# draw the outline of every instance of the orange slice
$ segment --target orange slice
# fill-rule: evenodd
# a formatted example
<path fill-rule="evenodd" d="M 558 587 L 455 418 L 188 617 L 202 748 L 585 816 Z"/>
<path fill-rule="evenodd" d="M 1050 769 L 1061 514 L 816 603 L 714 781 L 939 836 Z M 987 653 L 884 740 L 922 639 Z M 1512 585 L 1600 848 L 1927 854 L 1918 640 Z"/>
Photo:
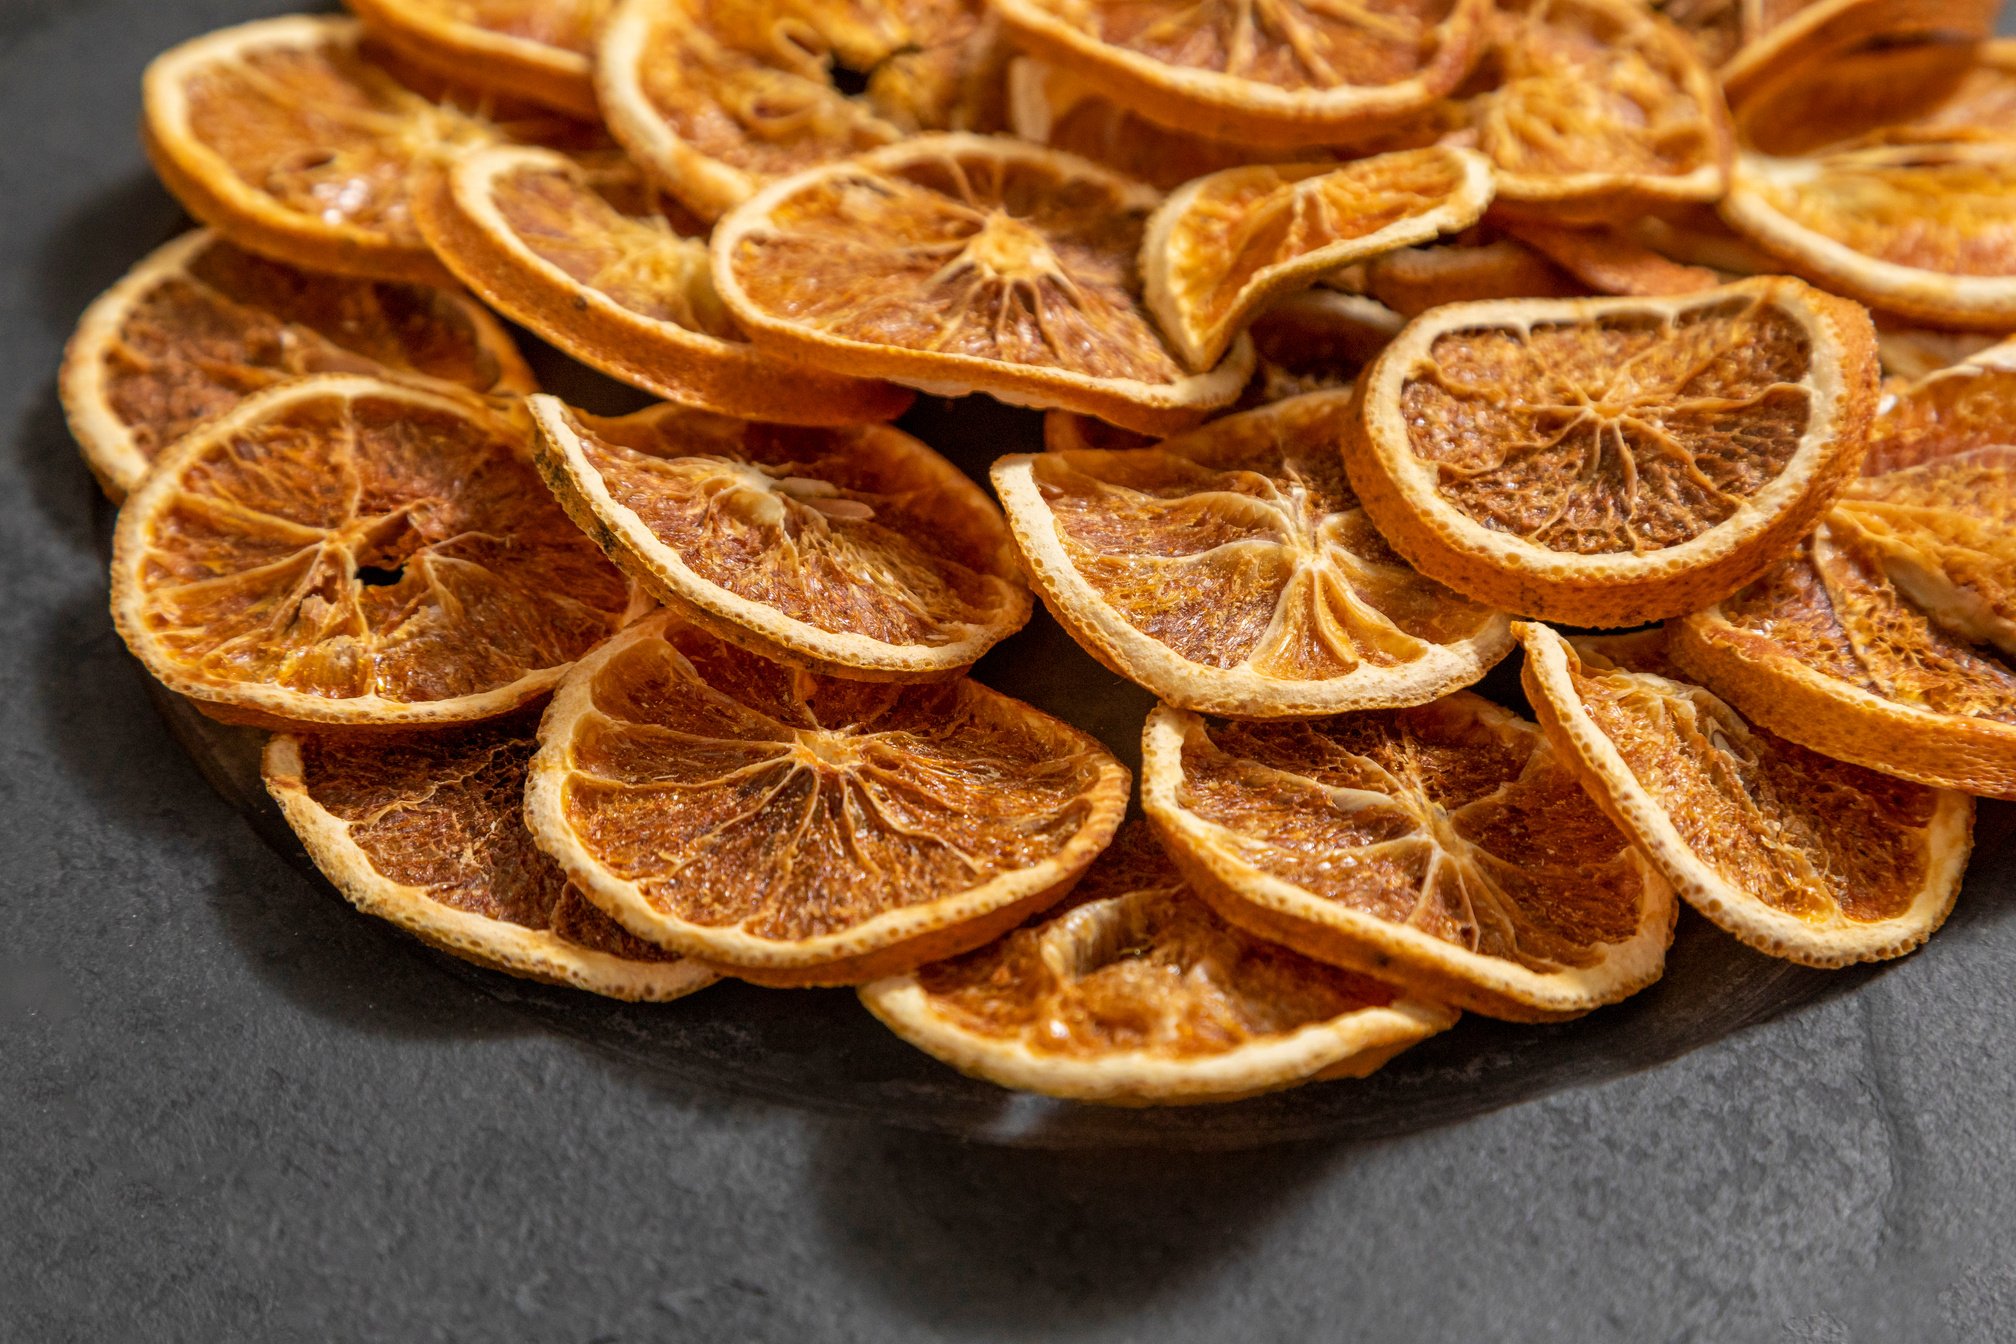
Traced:
<path fill-rule="evenodd" d="M 345 0 L 373 35 L 409 61 L 446 79 L 540 102 L 579 118 L 599 119 L 590 61 L 596 31 L 613 0 Z"/>
<path fill-rule="evenodd" d="M 1247 137 L 1279 144 L 1333 143 L 1387 125 L 1426 108 L 1462 80 L 1474 61 L 1490 5 L 1482 0 L 1388 0 L 1378 5 L 1338 5 L 1309 0 L 1276 0 L 1256 5 L 1217 0 L 1186 4 L 1175 0 L 996 0 L 995 9 L 1013 41 L 1046 62 L 1077 72 L 1118 102 L 1163 125 L 1220 139 Z"/>
<path fill-rule="evenodd" d="M 587 415 L 544 395 L 532 398 L 541 471 L 570 515 L 638 582 L 714 634 L 777 661 L 837 676 L 894 680 L 929 679 L 957 673 L 1027 621 L 1031 604 L 1002 517 L 982 488 L 924 444 L 889 427 L 826 430 L 767 426 L 664 405 L 615 420 Z"/>
<path fill-rule="evenodd" d="M 1627 626 L 1695 610 L 1735 591 L 1796 545 L 1853 479 L 1877 401 L 1874 331 L 1860 307 L 1781 276 L 1673 298 L 1528 301 L 1451 306 L 1415 319 L 1360 382 L 1363 410 L 1345 457 L 1353 483 L 1380 532 L 1419 570 L 1480 602 L 1568 624 Z"/>
<path fill-rule="evenodd" d="M 705 238 L 684 235 L 633 180 L 602 183 L 565 155 L 534 148 L 504 146 L 472 152 L 415 195 L 415 213 L 425 236 L 443 262 L 490 304 L 566 351 L 602 371 L 667 399 L 726 414 L 783 423 L 848 424 L 892 418 L 906 408 L 912 395 L 891 385 L 785 366 L 755 351 L 722 306 L 712 286 Z"/>
<path fill-rule="evenodd" d="M 827 679 L 766 662 L 661 611 L 580 661 L 543 720 L 525 803 L 533 835 L 595 902 L 639 936 L 761 984 L 858 984 L 983 944 L 1062 896 L 1112 838 L 1126 805 L 1129 772 L 1088 735 L 966 679 L 907 686 Z"/>
<path fill-rule="evenodd" d="M 135 488 L 167 445 L 260 388 L 303 374 L 352 370 L 449 382 L 477 392 L 525 393 L 537 386 L 505 331 L 488 313 L 456 291 L 317 275 L 245 252 L 206 230 L 195 230 L 151 253 L 87 309 L 66 349 L 59 385 L 69 424 L 98 480 L 116 500 Z"/>
<path fill-rule="evenodd" d="M 1516 220 L 1505 223 L 1506 231 L 1588 287 L 1595 294 L 1627 296 L 1656 296 L 1689 293 L 1716 286 L 1722 279 L 1712 270 L 1673 261 L 1614 227 L 1580 228 L 1557 227 Z"/>
<path fill-rule="evenodd" d="M 1425 706 L 1296 723 L 1238 723 L 1157 707 L 1144 735 L 1143 804 L 1188 880 L 1227 921 L 1317 958 L 1486 1015 L 1526 1022 L 1572 1017 L 1633 994 L 1660 977 L 1677 910 L 1671 888 L 1596 808 L 1537 727 L 1465 691 Z"/>
<path fill-rule="evenodd" d="M 1235 399 L 1253 365 L 1250 344 L 1240 341 L 1217 369 L 1193 375 L 1165 344 L 1143 306 L 1135 260 L 1157 193 L 1085 160 L 1004 137 L 928 135 L 774 183 L 719 223 L 712 244 L 715 287 L 761 349 L 835 371 L 882 378 L 949 396 L 978 390 L 1015 403 L 1083 411 L 1143 432 L 1174 432 Z"/>
<path fill-rule="evenodd" d="M 1492 197 L 1490 162 L 1469 149 L 1430 148 L 1377 156 L 1340 166 L 1305 164 L 1233 168 L 1194 180 L 1170 195 L 1147 223 L 1140 260 L 1146 302 L 1165 335 L 1194 370 L 1212 367 L 1261 306 L 1288 292 L 1313 285 L 1325 272 L 1467 227 L 1480 216 Z"/>
<path fill-rule="evenodd" d="M 1980 66 L 1984 43 L 1958 41 L 1918 41 L 1901 44 L 1879 40 L 1785 70 L 1773 71 L 1732 107 L 1732 120 L 1740 144 L 1765 154 L 1795 157 L 1895 125 L 1940 120 L 1941 104 L 1956 96 Z"/>
<path fill-rule="evenodd" d="M 1879 357 L 1886 376 L 1916 381 L 1960 363 L 2000 343 L 1995 335 L 1983 332 L 1955 332 L 1915 325 L 1904 319 L 1892 319 L 1879 315 L 1876 322 Z"/>
<path fill-rule="evenodd" d="M 1681 207 L 1659 216 L 1647 216 L 1624 228 L 1625 235 L 1676 263 L 1705 268 L 1731 280 L 1780 272 L 1779 263 L 1732 230 L 1711 206 Z"/>
<path fill-rule="evenodd" d="M 897 0 L 890 2 L 755 0 L 725 6 L 701 0 L 619 0 L 599 41 L 596 83 L 609 128 L 644 168 L 685 205 L 710 220 L 737 205 L 767 182 L 926 130 L 991 129 L 1000 115 L 998 58 L 978 0 Z"/>
<path fill-rule="evenodd" d="M 269 738 L 261 767 L 266 786 L 323 874 L 361 911 L 387 920 L 442 951 L 506 973 L 626 1000 L 672 1000 L 714 982 L 715 973 L 628 935 L 570 884 L 554 862 L 535 847 L 522 819 L 522 797 L 537 715 L 520 714 L 491 723 L 424 733 L 286 735 Z"/>
<path fill-rule="evenodd" d="M 540 486 L 522 422 L 497 416 L 476 399 L 356 375 L 319 375 L 268 388 L 179 440 L 120 511 L 112 564 L 112 610 L 123 638 L 153 675 L 218 718 L 260 724 L 411 725 L 465 722 L 502 714 L 552 689 L 570 662 L 619 627 L 631 608 L 628 585 Z"/>
<path fill-rule="evenodd" d="M 1256 373 L 1245 395 L 1263 404 L 1310 392 L 1349 387 L 1404 326 L 1404 318 L 1372 298 L 1319 288 L 1280 298 L 1255 317 L 1248 331 L 1256 352 Z"/>
<path fill-rule="evenodd" d="M 1452 1025 L 1457 1013 L 1259 939 L 1225 922 L 1189 891 L 1144 823 L 1132 822 L 1063 904 L 979 950 L 864 986 L 859 993 L 869 1010 L 908 1042 L 962 1071 L 1003 1086 L 1103 1104 L 1158 1105 L 1229 1101 L 1319 1080 L 1366 1076 L 1402 1050 Z"/>
<path fill-rule="evenodd" d="M 1599 804 L 1691 905 L 1720 927 L 1759 951 L 1812 966 L 1833 967 L 1900 956 L 1921 945 L 1951 912 L 1971 848 L 1973 800 L 1955 791 L 1926 788 L 1824 757 L 1751 726 L 1722 699 L 1683 678 L 1666 657 L 1664 632 L 1569 642 L 1543 625 L 1522 625 L 1525 690 L 1550 741 Z"/>
<path fill-rule="evenodd" d="M 1588 287 L 1533 249 L 1507 237 L 1486 241 L 1458 241 L 1436 246 L 1398 249 L 1370 260 L 1365 266 L 1363 287 L 1378 303 L 1407 318 L 1447 304 L 1519 298 L 1556 298 L 1582 296 Z"/>
<path fill-rule="evenodd" d="M 1747 104 L 1761 87 L 1795 70 L 1820 69 L 1865 43 L 1896 47 L 1916 42 L 1982 40 L 1993 32 L 2000 0 L 1742 0 L 1719 4 L 1712 0 L 1668 0 L 1659 8 L 1694 34 L 1716 65 L 1731 105 Z"/>
<path fill-rule="evenodd" d="M 1053 615 L 1097 660 L 1178 706 L 1248 717 L 1306 716 L 1423 702 L 1476 681 L 1511 648 L 1505 616 L 1464 600 L 1411 570 L 1378 538 L 1346 481 L 1335 450 L 1352 410 L 1348 391 L 1312 393 L 1225 418 L 1148 449 L 1004 456 L 992 474 L 1027 569 Z"/>

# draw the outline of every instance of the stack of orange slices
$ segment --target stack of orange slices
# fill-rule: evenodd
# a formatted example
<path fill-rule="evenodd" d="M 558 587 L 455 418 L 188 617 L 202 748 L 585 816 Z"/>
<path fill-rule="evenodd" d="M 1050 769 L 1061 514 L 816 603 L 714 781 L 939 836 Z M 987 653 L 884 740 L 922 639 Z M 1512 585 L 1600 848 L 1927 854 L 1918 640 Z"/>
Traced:
<path fill-rule="evenodd" d="M 1762 953 L 1822 968 L 1905 955 L 1933 934 L 1960 895 L 1977 797 L 2016 799 L 2016 47 L 1990 41 L 1992 6 L 1863 0 L 1754 5 L 1672 0 L 832 0 L 350 0 L 355 18 L 284 17 L 199 37 L 159 57 L 143 81 L 143 138 L 164 182 L 203 226 L 149 254 L 81 317 L 59 383 L 87 464 L 120 508 L 110 566 L 115 625 L 150 674 L 215 718 L 267 730 L 266 784 L 312 858 L 356 907 L 484 967 L 626 999 L 673 1000 L 726 975 L 765 986 L 847 985 L 894 1032 L 954 1067 L 1007 1086 L 1114 1105 L 1204 1103 L 1368 1072 L 1470 1013 L 1558 1021 L 1610 1006 L 1660 979 L 1682 905 Z M 1139 816 L 1108 713 L 1045 713 L 974 679 L 1033 617 L 1160 701 L 1140 728 Z M 569 356 L 653 399 L 624 415 L 567 403 L 538 385 Z M 1034 407 L 1020 444 L 922 393 Z M 1471 690 L 1517 650 L 1525 703 Z M 495 312 L 561 351 L 529 364 Z"/>

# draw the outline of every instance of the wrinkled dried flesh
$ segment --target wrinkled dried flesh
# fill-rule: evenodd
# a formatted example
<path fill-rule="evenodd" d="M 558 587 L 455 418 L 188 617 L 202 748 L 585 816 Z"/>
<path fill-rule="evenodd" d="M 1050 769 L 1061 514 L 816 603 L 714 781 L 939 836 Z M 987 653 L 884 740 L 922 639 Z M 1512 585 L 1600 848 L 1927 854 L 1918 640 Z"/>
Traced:
<path fill-rule="evenodd" d="M 303 787 L 310 798 L 346 826 L 349 837 L 384 881 L 422 889 L 427 898 L 452 909 L 557 936 L 584 948 L 638 961 L 669 961 L 675 956 L 630 935 L 571 886 L 556 863 L 537 848 L 523 822 L 522 801 L 528 764 L 535 747 L 536 716 L 518 715 L 488 724 L 432 732 L 352 738 L 311 734 L 300 739 Z"/>
<path fill-rule="evenodd" d="M 1498 719 L 1475 697 L 1459 695 L 1416 710 L 1363 713 L 1307 723 L 1232 723 L 1213 720 L 1183 743 L 1182 806 L 1226 831 L 1213 840 L 1248 865 L 1347 910 L 1541 973 L 1598 963 L 1603 945 L 1624 942 L 1637 932 L 1645 891 L 1628 847 L 1530 725 Z"/>
<path fill-rule="evenodd" d="M 501 34 L 543 44 L 585 56 L 591 54 L 598 25 L 613 5 L 613 0 L 405 0 L 450 19 Z"/>
<path fill-rule="evenodd" d="M 1745 13 L 1751 7 L 1742 0 L 1653 0 L 1653 7 L 1692 38 L 1710 67 L 1720 67 L 1736 54 L 1747 39 Z"/>
<path fill-rule="evenodd" d="M 1137 253 L 1146 212 L 1118 200 L 1099 182 L 1057 178 L 1049 169 L 1012 160 L 948 157 L 929 158 L 892 175 L 853 170 L 823 178 L 779 203 L 764 226 L 738 239 L 730 262 L 750 302 L 768 314 L 831 336 L 877 345 L 1057 369 L 1088 376 L 1170 383 L 1186 376 L 1138 302 Z"/>
<path fill-rule="evenodd" d="M 1662 313 L 1617 314 L 1575 323 L 1457 330 L 1440 336 L 1401 393 L 1411 451 L 1439 468 L 1437 489 L 1452 506 L 1482 525 L 1552 550 L 1589 554 L 1642 554 L 1685 543 L 1731 518 L 1790 464 L 1808 428 L 1814 394 L 1807 382 L 1813 352 L 1802 326 L 1768 301 L 1734 299 Z"/>
<path fill-rule="evenodd" d="M 1363 666 L 1390 667 L 1417 661 L 1435 646 L 1473 637 L 1492 615 L 1415 572 L 1391 552 L 1368 523 L 1344 475 L 1335 447 L 1349 403 L 1325 397 L 1315 405 L 1293 403 L 1228 419 L 1152 449 L 1048 453 L 1036 460 L 1034 474 L 1076 570 L 1127 623 L 1194 663 L 1300 681 L 1343 676 Z"/>
<path fill-rule="evenodd" d="M 1086 1059 L 1133 1051 L 1176 1061 L 1207 1058 L 1394 1001 L 1391 988 L 1257 939 L 1223 922 L 1186 887 L 1143 826 L 1136 822 L 1092 867 L 1067 904 L 982 949 L 923 968 L 916 977 L 937 1011 L 968 1032 L 1021 1045 L 1039 1055 Z"/>
<path fill-rule="evenodd" d="M 528 462 L 492 428 L 472 418 L 389 398 L 324 396 L 302 401 L 213 445 L 182 470 L 175 498 L 155 517 L 141 573 L 146 621 L 164 654 L 199 682 L 217 686 L 267 685 L 333 700 L 372 695 L 410 704 L 477 694 L 571 661 L 611 632 L 628 602 L 623 580 L 555 505 Z"/>
<path fill-rule="evenodd" d="M 569 825 L 598 864 L 637 886 L 653 906 L 679 920 L 781 943 L 845 931 L 887 912 L 931 904 L 1055 857 L 1084 827 L 1100 759 L 1060 727 L 965 681 L 919 687 L 840 681 L 787 670 L 684 627 L 625 648 L 600 670 L 593 684 L 594 709 L 575 728 L 563 805 Z"/>
<path fill-rule="evenodd" d="M 1903 145 L 1880 144 L 1840 151 L 1810 162 L 1808 172 L 1752 175 L 1749 185 L 1785 217 L 1866 257 L 1950 276 L 2016 276 L 2016 141 L 1957 133 L 1949 140 Z"/>
<path fill-rule="evenodd" d="M 1245 145 L 1164 127 L 1094 93 L 1070 89 L 1068 106 L 1052 108 L 1044 144 L 1084 156 L 1167 192 L 1193 179 L 1229 168 L 1291 161 L 1328 159 L 1335 156 L 1319 148 Z M 1052 87 L 1070 77 L 1050 72 Z"/>

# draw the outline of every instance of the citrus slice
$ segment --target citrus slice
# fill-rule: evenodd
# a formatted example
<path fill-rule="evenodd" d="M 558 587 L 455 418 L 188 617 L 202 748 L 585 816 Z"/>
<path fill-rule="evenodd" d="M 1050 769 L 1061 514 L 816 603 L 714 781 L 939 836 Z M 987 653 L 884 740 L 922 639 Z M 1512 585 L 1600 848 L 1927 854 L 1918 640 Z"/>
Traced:
<path fill-rule="evenodd" d="M 1289 291 L 1310 287 L 1325 273 L 1392 250 L 1465 228 L 1480 216 L 1492 197 L 1490 162 L 1473 151 L 1438 147 L 1376 156 L 1340 166 L 1304 164 L 1234 168 L 1196 179 L 1171 194 L 1150 218 L 1143 238 L 1140 262 L 1146 302 L 1162 331 L 1194 370 L 1209 369 L 1261 307 Z"/>
<path fill-rule="evenodd" d="M 1566 624 L 1628 626 L 1692 611 L 1732 593 L 1794 547 L 1853 479 L 1877 401 L 1874 331 L 1861 307 L 1779 276 L 1671 298 L 1525 301 L 1449 306 L 1415 319 L 1360 382 L 1364 408 L 1345 456 L 1351 479 L 1375 525 L 1423 573 L 1479 601 Z"/>
<path fill-rule="evenodd" d="M 991 129 L 1000 116 L 999 59 L 978 0 L 890 0 L 886 3 L 755 0 L 726 6 L 701 0 L 618 0 L 599 40 L 596 75 L 600 102 L 609 127 L 640 164 L 687 207 L 712 220 L 770 181 L 926 130 Z"/>
<path fill-rule="evenodd" d="M 1151 712 L 1144 735 L 1143 804 L 1188 881 L 1227 921 L 1322 960 L 1377 977 L 1438 1001 L 1509 1020 L 1542 1021 L 1571 1017 L 1632 995 L 1660 977 L 1677 910 L 1672 889 L 1597 809 L 1537 727 L 1466 691 L 1428 705 L 1296 723 L 1248 723 L 1209 719 L 1164 706 Z"/>
<path fill-rule="evenodd" d="M 1731 105 L 1747 103 L 1760 87 L 1795 70 L 1821 69 L 1865 43 L 1899 47 L 1917 42 L 1979 40 L 1993 33 L 1999 0 L 1667 0 L 1656 7 L 1693 36 L 1709 61 L 1717 67 Z"/>
<path fill-rule="evenodd" d="M 1402 317 L 1413 317 L 1446 304 L 1522 298 L 1560 298 L 1584 295 L 1588 287 L 1533 249 L 1507 237 L 1490 240 L 1462 240 L 1434 246 L 1398 249 L 1370 260 L 1364 267 L 1363 288 L 1367 294 Z"/>
<path fill-rule="evenodd" d="M 638 582 L 714 634 L 774 660 L 837 676 L 883 680 L 929 679 L 957 673 L 1027 621 L 1031 605 L 1002 516 L 981 487 L 919 441 L 889 426 L 836 430 L 767 426 L 664 405 L 618 419 L 590 416 L 544 395 L 532 398 L 541 470 L 568 512 Z"/>
<path fill-rule="evenodd" d="M 592 899 L 638 936 L 762 984 L 858 984 L 983 944 L 1063 895 L 1113 837 L 1127 802 L 1128 771 L 1086 734 L 966 679 L 908 686 L 829 679 L 779 666 L 718 640 L 667 610 L 640 622 L 577 664 L 542 723 L 525 804 L 532 833 Z"/>
<path fill-rule="evenodd" d="M 261 771 L 267 787 L 320 870 L 357 909 L 389 921 L 442 951 L 506 973 L 626 1000 L 665 1001 L 713 983 L 715 973 L 631 936 L 583 897 L 553 861 L 536 848 L 523 823 L 522 798 L 537 716 L 521 712 L 495 722 L 421 733 L 274 735 L 265 748 Z"/>
<path fill-rule="evenodd" d="M 1712 206 L 1681 207 L 1657 216 L 1647 216 L 1626 227 L 1626 235 L 1672 261 L 1711 270 L 1730 280 L 1777 273 L 1782 269 L 1774 259 L 1733 231 Z"/>
<path fill-rule="evenodd" d="M 473 399 L 358 375 L 317 375 L 270 387 L 187 435 L 168 451 L 120 511 L 112 564 L 112 610 L 123 638 L 152 674 L 217 718 L 258 724 L 413 725 L 464 722 L 502 714 L 550 690 L 574 659 L 619 627 L 631 609 L 628 585 L 538 483 L 525 427 Z"/>
<path fill-rule="evenodd" d="M 66 350 L 59 385 L 70 426 L 100 484 L 117 499 L 134 489 L 169 443 L 258 389 L 302 374 L 354 370 L 446 381 L 479 392 L 524 393 L 537 386 L 505 331 L 486 311 L 456 291 L 318 275 L 247 253 L 206 230 L 195 230 L 149 254 L 86 310 Z"/>
<path fill-rule="evenodd" d="M 1274 302 L 1256 316 L 1247 331 L 1256 351 L 1256 371 L 1243 399 L 1261 405 L 1309 392 L 1348 387 L 1405 326 L 1402 316 L 1369 297 L 1320 288 L 1289 295 Z"/>
<path fill-rule="evenodd" d="M 583 119 L 599 119 L 590 61 L 596 31 L 613 0 L 346 0 L 346 5 L 362 19 L 371 33 L 407 60 L 446 79 L 530 99 Z"/>
<path fill-rule="evenodd" d="M 1484 66 L 1491 85 L 1471 101 L 1477 146 L 1496 168 L 1498 208 L 1555 224 L 1629 221 L 1650 210 L 1720 198 L 1727 186 L 1731 139 L 1726 109 L 1713 77 L 1686 38 L 1634 0 L 1503 0 L 1494 17 L 1490 50 Z"/>
<path fill-rule="evenodd" d="M 1428 107 L 1464 78 L 1476 56 L 1489 6 L 1484 0 L 1383 0 L 1377 6 L 1284 0 L 1252 5 L 1227 0 L 995 0 L 994 7 L 1013 41 L 1041 60 L 1074 72 L 1156 123 L 1220 139 L 1247 137 L 1279 144 L 1335 143 L 1397 121 Z"/>
<path fill-rule="evenodd" d="M 1504 223 L 1506 231 L 1588 287 L 1593 294 L 1628 296 L 1659 296 L 1694 292 L 1721 284 L 1721 276 L 1709 269 L 1673 261 L 1617 229 L 1609 227 L 1582 228 L 1560 227 L 1515 220 Z"/>
<path fill-rule="evenodd" d="M 1974 83 L 1984 44 L 1961 41 L 1894 42 L 1879 40 L 1792 68 L 1769 73 L 1732 107 L 1732 121 L 1740 145 L 1769 155 L 1798 156 L 1896 125 L 1942 121 L 1940 106 Z"/>
<path fill-rule="evenodd" d="M 1478 680 L 1512 645 L 1505 616 L 1467 601 L 1412 571 L 1379 540 L 1346 482 L 1335 448 L 1352 411 L 1349 391 L 1316 392 L 1224 418 L 1148 449 L 1004 456 L 992 474 L 1027 569 L 1053 615 L 1096 659 L 1174 705 L 1248 717 L 1304 716 L 1423 702 Z"/>
<path fill-rule="evenodd" d="M 1883 372 L 1890 377 L 1916 381 L 1960 363 L 2000 343 L 1995 335 L 1984 332 L 1948 331 L 1916 325 L 1905 319 L 1896 319 L 1878 315 L 1876 321 L 1879 356 Z"/>
<path fill-rule="evenodd" d="M 859 993 L 869 1010 L 908 1042 L 964 1072 L 1012 1088 L 1110 1105 L 1167 1105 L 1228 1101 L 1326 1079 L 1366 1076 L 1408 1047 L 1454 1024 L 1457 1013 L 1262 940 L 1226 923 L 1189 890 L 1143 822 L 1130 822 L 1063 904 L 980 949 L 864 986 Z"/>
<path fill-rule="evenodd" d="M 510 317 L 597 369 L 672 401 L 726 414 L 783 423 L 849 424 L 893 418 L 907 407 L 912 395 L 891 385 L 784 366 L 751 347 L 714 293 L 705 238 L 684 235 L 635 181 L 605 185 L 567 156 L 536 148 L 504 146 L 474 151 L 415 195 L 415 217 L 440 259 L 482 297 Z"/>
<path fill-rule="evenodd" d="M 720 222 L 712 240 L 715 287 L 760 348 L 837 372 L 877 377 L 949 396 L 978 390 L 1011 402 L 1083 411 L 1143 432 L 1174 432 L 1235 399 L 1252 368 L 1251 344 L 1239 341 L 1217 369 L 1191 374 L 1164 342 L 1142 304 L 1136 261 L 1146 219 L 1160 198 L 1152 189 L 1070 155 L 1003 137 L 928 135 L 774 183 Z"/>
<path fill-rule="evenodd" d="M 1827 758 L 1751 726 L 1722 699 L 1684 679 L 1666 656 L 1663 631 L 1571 642 L 1542 625 L 1521 624 L 1525 689 L 1551 744 L 1576 772 L 1596 802 L 1700 913 L 1751 947 L 1804 965 L 1833 967 L 1900 956 L 1920 946 L 1950 914 L 1971 849 L 1973 801 L 1960 792 L 1923 787 Z"/>

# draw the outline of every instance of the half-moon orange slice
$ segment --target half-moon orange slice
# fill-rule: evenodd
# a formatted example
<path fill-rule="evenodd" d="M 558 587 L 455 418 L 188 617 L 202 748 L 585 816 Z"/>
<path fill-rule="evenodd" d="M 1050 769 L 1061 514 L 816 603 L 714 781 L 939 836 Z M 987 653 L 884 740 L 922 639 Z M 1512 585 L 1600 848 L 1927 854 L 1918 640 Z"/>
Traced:
<path fill-rule="evenodd" d="M 344 0 L 372 34 L 406 60 L 442 78 L 540 102 L 582 119 L 599 119 L 590 60 L 597 28 L 614 0 Z"/>

